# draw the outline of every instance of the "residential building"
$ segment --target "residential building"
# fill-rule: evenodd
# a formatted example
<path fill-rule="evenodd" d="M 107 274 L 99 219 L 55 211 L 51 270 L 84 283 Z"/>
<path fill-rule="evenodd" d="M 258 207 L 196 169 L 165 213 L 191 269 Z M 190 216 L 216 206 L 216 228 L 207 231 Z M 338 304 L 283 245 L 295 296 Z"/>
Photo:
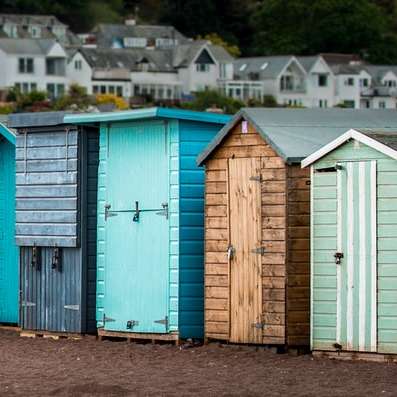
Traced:
<path fill-rule="evenodd" d="M 68 79 L 66 75 L 66 70 L 67 54 L 62 46 L 55 39 L 20 39 L 0 38 L 0 90 L 4 91 L 14 87 L 25 93 L 38 90 L 43 91 L 47 91 L 50 97 L 56 97 L 62 95 L 65 91 L 68 84 Z"/>
<path fill-rule="evenodd" d="M 53 15 L 35 15 L 13 14 L 0 14 L 0 38 L 27 39 L 55 39 L 63 45 L 70 46 L 80 45 L 80 42 L 77 36 L 71 32 L 67 25 L 61 22 Z"/>

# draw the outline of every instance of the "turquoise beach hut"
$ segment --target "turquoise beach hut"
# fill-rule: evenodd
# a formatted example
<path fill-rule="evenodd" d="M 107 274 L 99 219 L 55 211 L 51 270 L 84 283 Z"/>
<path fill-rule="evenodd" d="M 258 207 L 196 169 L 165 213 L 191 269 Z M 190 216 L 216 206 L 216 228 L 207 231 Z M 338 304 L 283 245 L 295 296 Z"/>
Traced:
<path fill-rule="evenodd" d="M 204 226 L 204 171 L 196 166 L 196 157 L 230 118 L 226 115 L 162 108 L 149 108 L 140 110 L 97 114 L 67 115 L 64 120 L 68 123 L 96 126 L 100 131 L 100 156 L 98 184 L 97 323 L 100 335 L 114 335 L 121 332 L 156 339 L 203 338 L 204 308 L 203 242 Z"/>
<path fill-rule="evenodd" d="M 0 123 L 0 323 L 9 323 L 14 324 L 18 323 L 18 259 L 17 250 L 14 239 L 15 223 L 15 135 L 5 125 Z"/>
<path fill-rule="evenodd" d="M 313 350 L 330 352 L 357 352 L 391 354 L 397 354 L 397 131 L 390 127 L 390 120 L 383 123 L 390 128 L 360 129 L 351 129 L 305 159 L 301 165 L 311 167 L 311 287 L 311 342 Z"/>

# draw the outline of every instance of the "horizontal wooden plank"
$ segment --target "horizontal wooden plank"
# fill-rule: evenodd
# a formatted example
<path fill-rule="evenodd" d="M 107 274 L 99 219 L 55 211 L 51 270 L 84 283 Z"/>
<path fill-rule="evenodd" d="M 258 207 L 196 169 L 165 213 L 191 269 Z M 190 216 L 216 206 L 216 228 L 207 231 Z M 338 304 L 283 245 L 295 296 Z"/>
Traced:
<path fill-rule="evenodd" d="M 264 314 L 269 313 L 277 313 L 284 314 L 286 310 L 286 307 L 285 302 L 271 301 L 265 301 L 263 304 L 263 312 Z"/>
<path fill-rule="evenodd" d="M 211 340 L 228 341 L 229 337 L 229 335 L 227 334 L 218 333 L 205 331 L 205 337 Z"/>
<path fill-rule="evenodd" d="M 28 198 L 24 199 L 20 198 L 16 201 L 16 209 L 19 210 L 77 210 L 77 197 L 72 198 L 48 198 L 44 199 L 40 198 Z"/>
<path fill-rule="evenodd" d="M 49 159 L 66 159 L 66 158 L 70 159 L 77 158 L 77 146 L 69 146 L 66 154 L 66 147 L 32 148 L 28 148 L 27 150 L 19 148 L 16 149 L 16 160 L 23 160 L 28 159 L 26 160 Z"/>
<path fill-rule="evenodd" d="M 310 242 L 309 238 L 303 238 L 297 239 L 293 238 L 289 238 L 289 246 L 290 250 L 296 251 L 305 250 L 309 250 L 310 248 Z"/>
<path fill-rule="evenodd" d="M 266 182 L 262 184 L 262 189 L 261 187 L 262 194 L 271 193 L 282 193 L 286 191 L 286 186 L 284 181 L 266 181 Z"/>
<path fill-rule="evenodd" d="M 208 287 L 228 287 L 229 283 L 229 279 L 227 275 L 206 275 L 205 280 L 205 286 Z"/>
<path fill-rule="evenodd" d="M 294 226 L 288 228 L 288 232 L 289 238 L 293 239 L 306 238 L 310 238 L 310 227 L 308 226 Z"/>
<path fill-rule="evenodd" d="M 267 182 L 268 181 L 285 181 L 286 179 L 286 172 L 284 168 L 278 168 L 276 169 L 262 169 L 261 172 L 262 179 L 266 184 Z M 285 182 L 284 185 L 285 187 Z"/>
<path fill-rule="evenodd" d="M 205 325 L 205 329 L 206 333 L 214 333 L 219 334 L 219 333 L 228 335 L 229 331 L 229 324 L 226 322 L 218 322 L 206 321 Z"/>
<path fill-rule="evenodd" d="M 208 275 L 228 275 L 229 269 L 229 265 L 226 263 L 221 264 L 219 263 L 214 263 L 216 264 L 210 263 L 206 263 L 205 266 L 205 274 Z"/>
<path fill-rule="evenodd" d="M 218 217 L 227 216 L 227 206 L 225 205 L 216 205 L 212 206 L 206 206 L 205 208 L 205 212 L 206 216 L 210 216 Z"/>
<path fill-rule="evenodd" d="M 289 178 L 288 181 L 288 188 L 290 191 L 296 189 L 307 191 L 311 192 L 310 191 L 310 178 L 309 176 L 307 177 L 293 178 Z"/>
<path fill-rule="evenodd" d="M 298 274 L 310 274 L 310 262 L 308 259 L 306 262 L 296 263 L 289 261 L 288 266 L 288 273 L 289 275 Z"/>
<path fill-rule="evenodd" d="M 205 245 L 205 247 L 206 251 L 213 252 L 218 252 L 216 251 L 222 252 L 226 252 L 228 248 L 228 242 L 225 240 L 206 240 Z"/>
<path fill-rule="evenodd" d="M 206 194 L 205 201 L 206 205 L 227 205 L 227 196 L 224 192 L 223 194 Z"/>
<path fill-rule="evenodd" d="M 226 172 L 225 170 L 208 170 L 206 173 L 206 181 L 209 182 L 226 182 L 227 179 Z"/>
<path fill-rule="evenodd" d="M 224 253 L 218 252 L 206 252 L 205 255 L 205 259 L 207 263 L 215 263 L 213 264 L 222 263 L 228 263 L 227 254 L 225 251 Z"/>
<path fill-rule="evenodd" d="M 51 185 L 45 186 L 16 186 L 16 194 L 17 202 L 19 198 L 56 198 L 77 197 L 77 185 L 66 185 L 61 186 Z"/>
<path fill-rule="evenodd" d="M 282 204 L 286 205 L 286 193 L 269 193 L 263 192 L 262 195 L 262 205 Z"/>
<path fill-rule="evenodd" d="M 78 133 L 76 129 L 70 130 L 66 135 L 66 131 L 42 132 L 30 132 L 27 134 L 22 133 L 17 135 L 16 140 L 16 148 L 33 147 L 42 147 L 61 146 L 65 146 L 66 142 L 70 145 L 77 145 Z"/>
<path fill-rule="evenodd" d="M 206 298 L 213 298 L 228 299 L 229 295 L 229 289 L 226 287 L 209 286 L 208 288 L 206 285 L 205 290 L 205 294 Z"/>
<path fill-rule="evenodd" d="M 262 341 L 263 344 L 268 345 L 283 345 L 285 342 L 285 338 L 283 337 L 279 337 L 263 336 Z"/>
<path fill-rule="evenodd" d="M 270 313 L 268 312 L 263 314 L 263 322 L 268 325 L 285 325 L 285 315 L 282 313 Z"/>
<path fill-rule="evenodd" d="M 224 158 L 239 158 L 268 156 L 272 156 L 274 154 L 273 150 L 268 147 L 269 146 L 261 145 L 259 146 L 239 146 L 229 147 L 223 146 L 218 149 L 213 156 L 215 159 Z"/>
<path fill-rule="evenodd" d="M 227 311 L 221 310 L 215 310 L 207 309 L 205 312 L 205 321 L 208 322 L 228 322 L 229 320 L 229 316 Z"/>
<path fill-rule="evenodd" d="M 288 205 L 288 213 L 291 215 L 299 215 L 310 214 L 310 202 L 289 202 Z"/>
<path fill-rule="evenodd" d="M 265 252 L 263 256 L 262 254 L 262 264 L 264 265 L 268 264 L 273 265 L 284 265 L 286 261 L 286 258 L 284 253 L 275 253 Z"/>
<path fill-rule="evenodd" d="M 52 185 L 73 184 L 77 183 L 77 171 L 70 172 L 46 172 L 34 173 L 30 172 L 25 174 L 16 174 L 16 185 Z"/>
<path fill-rule="evenodd" d="M 46 246 L 51 247 L 55 246 L 62 247 L 78 247 L 78 241 L 76 237 L 49 237 L 33 236 L 35 237 L 29 236 L 16 236 L 15 241 L 16 241 L 16 245 L 21 246 Z"/>
<path fill-rule="evenodd" d="M 63 211 L 38 211 L 40 210 L 32 211 L 24 211 L 16 210 L 16 222 L 19 223 L 23 222 L 26 223 L 77 223 L 77 210 Z"/>
<path fill-rule="evenodd" d="M 226 147 L 243 146 L 264 146 L 268 147 L 268 146 L 264 140 L 258 135 L 260 134 L 256 134 L 250 133 L 252 134 L 232 134 L 228 136 L 226 140 L 222 143 L 222 146 Z"/>
<path fill-rule="evenodd" d="M 77 171 L 77 159 L 69 159 L 66 163 L 66 159 L 60 160 L 48 160 L 44 159 L 42 160 L 30 160 L 26 161 L 22 160 L 16 161 L 16 172 L 24 174 L 26 172 L 54 172 Z M 65 166 L 67 162 L 67 167 Z"/>
<path fill-rule="evenodd" d="M 263 330 L 263 336 L 265 337 L 272 336 L 276 337 L 280 337 L 280 338 L 285 336 L 285 332 L 286 330 L 284 325 L 269 325 L 265 324 Z"/>
<path fill-rule="evenodd" d="M 228 309 L 228 299 L 216 298 L 210 298 L 206 296 L 205 301 L 205 309 L 208 310 L 223 310 L 227 311 Z"/>
<path fill-rule="evenodd" d="M 220 217 L 211 217 L 207 216 L 205 220 L 206 225 L 206 229 L 226 229 L 228 226 L 227 218 L 226 216 Z"/>
<path fill-rule="evenodd" d="M 229 238 L 229 234 L 228 229 L 219 229 L 207 228 L 205 231 L 205 236 L 206 240 L 222 240 L 227 242 Z"/>
<path fill-rule="evenodd" d="M 268 217 L 264 216 L 266 217 L 262 217 L 262 229 L 285 229 L 286 225 L 286 218 L 284 217 Z"/>
<path fill-rule="evenodd" d="M 310 202 L 310 191 L 308 190 L 290 190 L 288 194 L 288 201 L 291 202 Z"/>
<path fill-rule="evenodd" d="M 282 241 L 262 241 L 262 246 L 265 250 L 265 252 L 274 253 L 285 253 L 286 251 L 286 243 Z"/>
<path fill-rule="evenodd" d="M 305 226 L 310 225 L 310 216 L 308 215 L 290 215 L 289 218 L 289 226 Z"/>
<path fill-rule="evenodd" d="M 272 240 L 279 241 L 285 241 L 286 237 L 286 230 L 284 229 L 263 229 L 262 234 L 262 240 L 267 240 L 274 241 Z"/>
<path fill-rule="evenodd" d="M 64 237 L 68 236 L 72 237 L 76 236 L 77 232 L 77 224 L 43 224 L 35 223 L 37 224 L 29 223 L 16 223 L 16 235 L 28 237 L 32 236 L 59 236 Z"/>
<path fill-rule="evenodd" d="M 216 193 L 214 194 L 221 193 L 226 193 L 227 191 L 227 186 L 226 182 L 207 182 L 205 187 L 206 191 L 206 193 Z"/>
<path fill-rule="evenodd" d="M 298 165 L 293 165 L 295 166 L 290 166 L 288 170 L 288 174 L 290 178 L 299 178 L 303 177 L 310 178 L 310 169 L 308 168 L 302 168 Z"/>
<path fill-rule="evenodd" d="M 310 319 L 309 310 L 298 311 L 294 310 L 293 311 L 289 311 L 288 316 L 288 320 L 293 323 L 308 324 L 309 324 Z"/>
<path fill-rule="evenodd" d="M 289 312 L 298 311 L 302 311 L 307 312 L 308 318 L 310 317 L 308 313 L 309 313 L 310 307 L 310 299 L 306 298 L 301 298 L 303 299 L 288 299 L 288 310 Z"/>
<path fill-rule="evenodd" d="M 262 265 L 262 276 L 269 277 L 275 277 L 273 276 L 280 277 L 285 277 L 286 273 L 285 265 Z"/>
<path fill-rule="evenodd" d="M 307 249 L 307 251 L 290 251 L 289 254 L 290 254 L 289 261 L 292 264 L 296 263 L 299 264 L 304 263 L 306 264 L 310 262 L 310 253 Z"/>
<path fill-rule="evenodd" d="M 282 216 L 286 216 L 286 208 L 285 204 L 280 204 L 282 205 L 262 205 L 262 216 L 278 216 L 276 217 Z"/>
<path fill-rule="evenodd" d="M 284 168 L 285 170 L 286 166 L 284 161 L 282 158 L 273 156 L 268 156 L 266 157 L 265 155 L 261 157 L 261 168 L 266 169 L 280 169 Z"/>
<path fill-rule="evenodd" d="M 263 289 L 263 293 L 262 298 L 263 296 L 263 301 L 270 301 L 275 302 L 273 301 L 285 302 L 286 297 L 286 293 L 284 289 L 264 288 Z"/>
<path fill-rule="evenodd" d="M 264 288 L 271 288 L 280 289 L 284 289 L 285 287 L 286 280 L 285 277 L 262 277 L 262 284 Z"/>

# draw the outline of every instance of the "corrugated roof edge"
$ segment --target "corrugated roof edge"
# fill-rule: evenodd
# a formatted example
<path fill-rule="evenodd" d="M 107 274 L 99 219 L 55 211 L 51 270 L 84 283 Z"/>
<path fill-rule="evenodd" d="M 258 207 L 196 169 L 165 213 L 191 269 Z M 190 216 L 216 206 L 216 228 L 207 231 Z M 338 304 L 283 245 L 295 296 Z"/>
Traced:
<path fill-rule="evenodd" d="M 1 122 L 0 124 L 0 134 L 11 143 L 12 143 L 14 146 L 16 142 L 16 138 L 13 132 L 3 124 Z"/>
<path fill-rule="evenodd" d="M 148 108 L 136 110 L 114 112 L 100 113 L 72 114 L 66 115 L 64 119 L 64 123 L 69 124 L 81 124 L 94 123 L 109 122 L 157 118 L 173 118 L 186 120 L 197 121 L 220 124 L 226 124 L 231 119 L 230 115 L 221 114 L 206 112 L 201 112 L 179 109 L 152 107 L 154 108 Z"/>
<path fill-rule="evenodd" d="M 9 115 L 8 120 L 8 126 L 14 128 L 24 128 L 44 126 L 51 126 L 60 125 L 64 124 L 64 117 L 69 113 L 61 111 L 55 112 L 42 112 L 20 113 L 14 113 Z"/>
<path fill-rule="evenodd" d="M 214 150 L 216 150 L 230 131 L 239 121 L 243 119 L 249 122 L 254 126 L 256 130 L 260 135 L 276 152 L 286 163 L 298 163 L 304 158 L 288 158 L 285 154 L 269 137 L 255 121 L 245 110 L 246 109 L 241 109 L 233 118 L 229 123 L 224 126 L 204 150 L 197 158 L 196 162 L 198 166 L 202 166 Z"/>

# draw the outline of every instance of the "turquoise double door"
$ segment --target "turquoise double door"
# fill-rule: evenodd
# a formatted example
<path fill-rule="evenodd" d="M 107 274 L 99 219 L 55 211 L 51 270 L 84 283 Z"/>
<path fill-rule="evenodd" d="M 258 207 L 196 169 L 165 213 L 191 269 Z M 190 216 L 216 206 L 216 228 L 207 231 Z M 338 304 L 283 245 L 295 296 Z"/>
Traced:
<path fill-rule="evenodd" d="M 377 352 L 377 165 L 376 161 L 356 161 L 337 164 L 337 220 L 336 224 L 337 250 L 335 254 L 337 295 L 336 326 L 336 341 L 343 350 Z"/>
<path fill-rule="evenodd" d="M 105 228 L 106 239 L 105 288 L 104 307 L 105 317 L 104 330 L 144 333 L 164 333 L 168 331 L 169 225 L 168 209 L 169 183 L 168 163 L 169 137 L 163 121 L 130 125 L 113 125 L 108 132 L 107 153 L 107 202 Z"/>
<path fill-rule="evenodd" d="M 18 323 L 18 283 L 19 277 L 17 248 L 15 244 L 15 238 L 14 234 L 15 226 L 15 146 L 2 138 L 0 138 L 0 323 Z"/>

